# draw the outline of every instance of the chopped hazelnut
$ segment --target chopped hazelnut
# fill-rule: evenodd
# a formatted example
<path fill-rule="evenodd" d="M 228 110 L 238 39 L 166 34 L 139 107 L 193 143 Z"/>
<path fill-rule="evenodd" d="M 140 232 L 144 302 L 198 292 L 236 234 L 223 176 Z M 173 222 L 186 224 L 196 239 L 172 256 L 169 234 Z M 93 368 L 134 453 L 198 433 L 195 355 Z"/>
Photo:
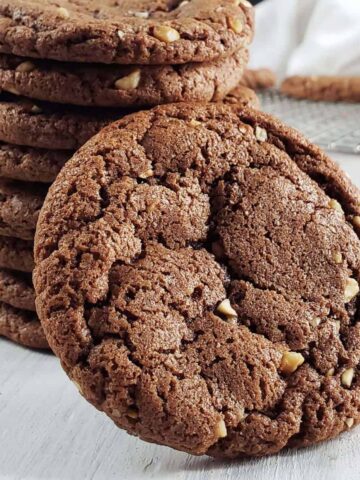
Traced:
<path fill-rule="evenodd" d="M 289 351 L 284 353 L 281 362 L 280 368 L 281 372 L 285 374 L 289 374 L 293 373 L 303 364 L 305 360 L 302 354 L 295 352 L 294 352 Z"/>
<path fill-rule="evenodd" d="M 34 70 L 35 68 L 35 66 L 33 62 L 29 61 L 26 61 L 21 63 L 17 66 L 16 71 L 22 73 L 28 73 Z"/>
<path fill-rule="evenodd" d="M 229 28 L 235 32 L 235 33 L 240 34 L 243 30 L 243 22 L 241 18 L 239 17 L 228 17 L 228 22 Z"/>
<path fill-rule="evenodd" d="M 330 199 L 328 203 L 328 207 L 337 211 L 343 213 L 343 210 L 340 204 L 337 200 L 334 199 Z"/>
<path fill-rule="evenodd" d="M 343 386 L 350 388 L 352 384 L 355 373 L 355 372 L 354 368 L 348 368 L 342 373 L 341 378 L 341 382 Z"/>
<path fill-rule="evenodd" d="M 242 5 L 246 7 L 247 8 L 252 8 L 252 4 L 247 0 L 236 0 L 234 1 L 235 5 Z"/>
<path fill-rule="evenodd" d="M 134 16 L 138 18 L 142 18 L 147 19 L 149 16 L 149 12 L 145 11 L 141 11 L 137 12 L 134 12 L 133 15 Z"/>
<path fill-rule="evenodd" d="M 354 418 L 348 417 L 347 419 L 346 417 L 345 423 L 349 429 L 354 425 Z"/>
<path fill-rule="evenodd" d="M 189 3 L 189 0 L 183 0 L 178 6 L 178 8 L 182 8 L 184 6 Z"/>
<path fill-rule="evenodd" d="M 118 29 L 117 34 L 120 39 L 123 39 L 125 37 L 125 33 L 123 31 L 119 30 Z"/>
<path fill-rule="evenodd" d="M 321 319 L 319 317 L 315 317 L 311 319 L 310 319 L 309 323 L 315 328 L 319 326 L 321 322 Z"/>
<path fill-rule="evenodd" d="M 189 123 L 192 127 L 197 127 L 201 125 L 201 122 L 198 121 L 194 119 L 191 119 Z"/>
<path fill-rule="evenodd" d="M 357 281 L 353 278 L 348 278 L 346 281 L 344 295 L 344 299 L 345 303 L 347 303 L 351 301 L 359 292 L 359 285 Z"/>
<path fill-rule="evenodd" d="M 126 412 L 126 416 L 130 418 L 135 420 L 136 419 L 139 417 L 139 414 L 137 409 L 133 407 L 129 407 Z"/>
<path fill-rule="evenodd" d="M 341 322 L 339 320 L 335 320 L 333 323 L 335 332 L 337 334 L 339 334 L 341 326 Z"/>
<path fill-rule="evenodd" d="M 335 368 L 330 368 L 326 373 L 325 377 L 326 375 L 326 377 L 330 377 L 334 376 L 335 370 Z"/>
<path fill-rule="evenodd" d="M 34 104 L 31 108 L 31 112 L 34 113 L 41 113 L 42 111 L 42 109 L 38 106 Z"/>
<path fill-rule="evenodd" d="M 10 87 L 9 88 L 8 86 L 7 91 L 15 95 L 21 95 L 21 94 L 17 89 Z"/>
<path fill-rule="evenodd" d="M 237 317 L 237 313 L 236 312 L 232 307 L 229 299 L 225 299 L 219 304 L 217 308 L 217 312 L 224 314 L 227 317 Z"/>
<path fill-rule="evenodd" d="M 355 216 L 352 218 L 352 222 L 355 227 L 360 228 L 360 216 Z"/>
<path fill-rule="evenodd" d="M 77 382 L 73 380 L 73 384 L 74 384 L 81 395 L 83 395 L 83 392 L 81 386 Z"/>
<path fill-rule="evenodd" d="M 149 169 L 144 172 L 140 174 L 139 173 L 139 178 L 144 179 L 151 177 L 154 175 L 154 172 L 151 168 Z"/>
<path fill-rule="evenodd" d="M 342 253 L 340 252 L 333 252 L 332 256 L 333 260 L 336 264 L 341 264 L 343 260 Z"/>
<path fill-rule="evenodd" d="M 135 70 L 129 74 L 117 80 L 116 81 L 114 85 L 116 89 L 123 90 L 129 90 L 137 88 L 140 82 L 141 74 L 140 69 Z"/>
<path fill-rule="evenodd" d="M 180 35 L 178 31 L 171 27 L 164 25 L 159 25 L 154 28 L 153 33 L 154 37 L 155 37 L 159 40 L 164 42 L 169 43 L 176 41 L 180 39 Z"/>
<path fill-rule="evenodd" d="M 217 424 L 215 428 L 215 433 L 218 438 L 225 438 L 227 435 L 227 429 L 224 420 L 220 420 Z"/>
<path fill-rule="evenodd" d="M 57 10 L 58 15 L 64 19 L 66 19 L 70 17 L 70 13 L 69 12 L 66 8 L 62 7 L 58 7 Z"/>
<path fill-rule="evenodd" d="M 267 136 L 267 132 L 264 128 L 257 126 L 255 128 L 255 136 L 257 140 L 261 142 L 265 142 L 266 141 L 268 137 Z"/>

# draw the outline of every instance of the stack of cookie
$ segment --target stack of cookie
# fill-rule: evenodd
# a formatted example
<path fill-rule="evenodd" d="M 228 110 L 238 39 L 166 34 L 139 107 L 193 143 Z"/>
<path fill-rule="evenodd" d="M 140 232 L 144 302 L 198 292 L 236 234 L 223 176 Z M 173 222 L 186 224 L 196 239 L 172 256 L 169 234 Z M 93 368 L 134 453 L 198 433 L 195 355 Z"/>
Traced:
<path fill-rule="evenodd" d="M 237 86 L 242 78 L 248 58 L 248 48 L 253 32 L 253 15 L 251 4 L 246 0 L 133 0 L 120 2 L 92 0 L 64 0 L 54 3 L 49 0 L 3 0 L 0 6 L 0 150 L 0 190 L 2 197 L 0 215 L 0 334 L 28 346 L 46 348 L 47 343 L 35 313 L 34 294 L 31 280 L 33 239 L 38 215 L 49 185 L 72 154 L 104 126 L 130 112 L 164 103 L 217 101 L 255 103 L 257 98 L 251 91 Z"/>

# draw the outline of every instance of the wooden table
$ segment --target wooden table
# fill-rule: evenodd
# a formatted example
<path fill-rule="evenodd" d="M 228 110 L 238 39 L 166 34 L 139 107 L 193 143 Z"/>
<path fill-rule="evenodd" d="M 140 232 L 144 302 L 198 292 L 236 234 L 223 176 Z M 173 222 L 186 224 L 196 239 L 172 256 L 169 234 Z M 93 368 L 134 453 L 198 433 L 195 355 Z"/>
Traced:
<path fill-rule="evenodd" d="M 97 411 L 82 398 L 63 372 L 57 359 L 51 355 L 26 350 L 0 338 L 0 479 L 23 480 L 77 480 L 98 479 L 140 480 L 147 479 L 199 480 L 360 480 L 360 428 L 319 446 L 295 451 L 286 451 L 279 455 L 259 460 L 228 462 L 219 462 L 207 457 L 193 457 L 167 448 L 145 443 L 117 429 L 105 415 Z M 336 156 L 356 184 L 360 185 L 360 157 Z"/>

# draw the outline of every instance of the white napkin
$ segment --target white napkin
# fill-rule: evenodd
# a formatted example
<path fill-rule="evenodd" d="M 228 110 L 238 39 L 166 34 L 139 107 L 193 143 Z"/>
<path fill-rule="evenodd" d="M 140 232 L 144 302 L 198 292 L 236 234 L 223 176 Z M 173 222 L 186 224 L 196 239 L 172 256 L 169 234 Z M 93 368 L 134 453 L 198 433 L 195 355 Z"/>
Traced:
<path fill-rule="evenodd" d="M 297 75 L 324 75 L 347 76 L 360 76 L 360 0 L 266 0 L 256 7 L 256 29 L 255 38 L 250 51 L 250 68 L 268 67 L 275 71 L 281 81 L 284 76 Z"/>

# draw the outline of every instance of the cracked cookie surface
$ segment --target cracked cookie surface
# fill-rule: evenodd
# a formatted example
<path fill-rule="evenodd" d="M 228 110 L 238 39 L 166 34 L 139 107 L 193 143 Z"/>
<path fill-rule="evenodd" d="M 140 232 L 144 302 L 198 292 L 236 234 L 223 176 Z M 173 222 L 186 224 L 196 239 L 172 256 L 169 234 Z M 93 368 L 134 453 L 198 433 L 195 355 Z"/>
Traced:
<path fill-rule="evenodd" d="M 360 422 L 360 378 L 357 370 L 360 359 L 360 336 L 358 310 L 360 263 L 360 194 L 341 170 L 317 148 L 273 118 L 257 111 L 216 104 L 177 104 L 131 115 L 108 127 L 86 144 L 65 166 L 50 190 L 40 215 L 35 244 L 36 267 L 34 277 L 38 313 L 52 348 L 84 397 L 130 433 L 147 440 L 193 453 L 225 457 L 258 456 L 277 452 L 286 446 L 303 446 L 330 438 Z"/>
<path fill-rule="evenodd" d="M 174 0 L 127 0 L 120 2 L 109 0 L 62 0 L 56 2 L 52 0 L 2 0 L 0 7 L 0 51 L 18 55 L 66 61 L 132 64 L 177 64 L 208 61 L 227 56 L 237 50 L 247 47 L 253 35 L 253 11 L 250 3 L 245 0 L 194 0 L 188 1 Z"/>
<path fill-rule="evenodd" d="M 248 56 L 248 51 L 237 51 L 229 57 L 212 62 L 157 66 L 143 66 L 89 65 L 25 59 L 8 55 L 0 55 L 0 89 L 11 92 L 16 91 L 20 94 L 33 99 L 83 106 L 128 107 L 150 106 L 168 103 L 187 101 L 219 101 L 240 83 Z"/>

